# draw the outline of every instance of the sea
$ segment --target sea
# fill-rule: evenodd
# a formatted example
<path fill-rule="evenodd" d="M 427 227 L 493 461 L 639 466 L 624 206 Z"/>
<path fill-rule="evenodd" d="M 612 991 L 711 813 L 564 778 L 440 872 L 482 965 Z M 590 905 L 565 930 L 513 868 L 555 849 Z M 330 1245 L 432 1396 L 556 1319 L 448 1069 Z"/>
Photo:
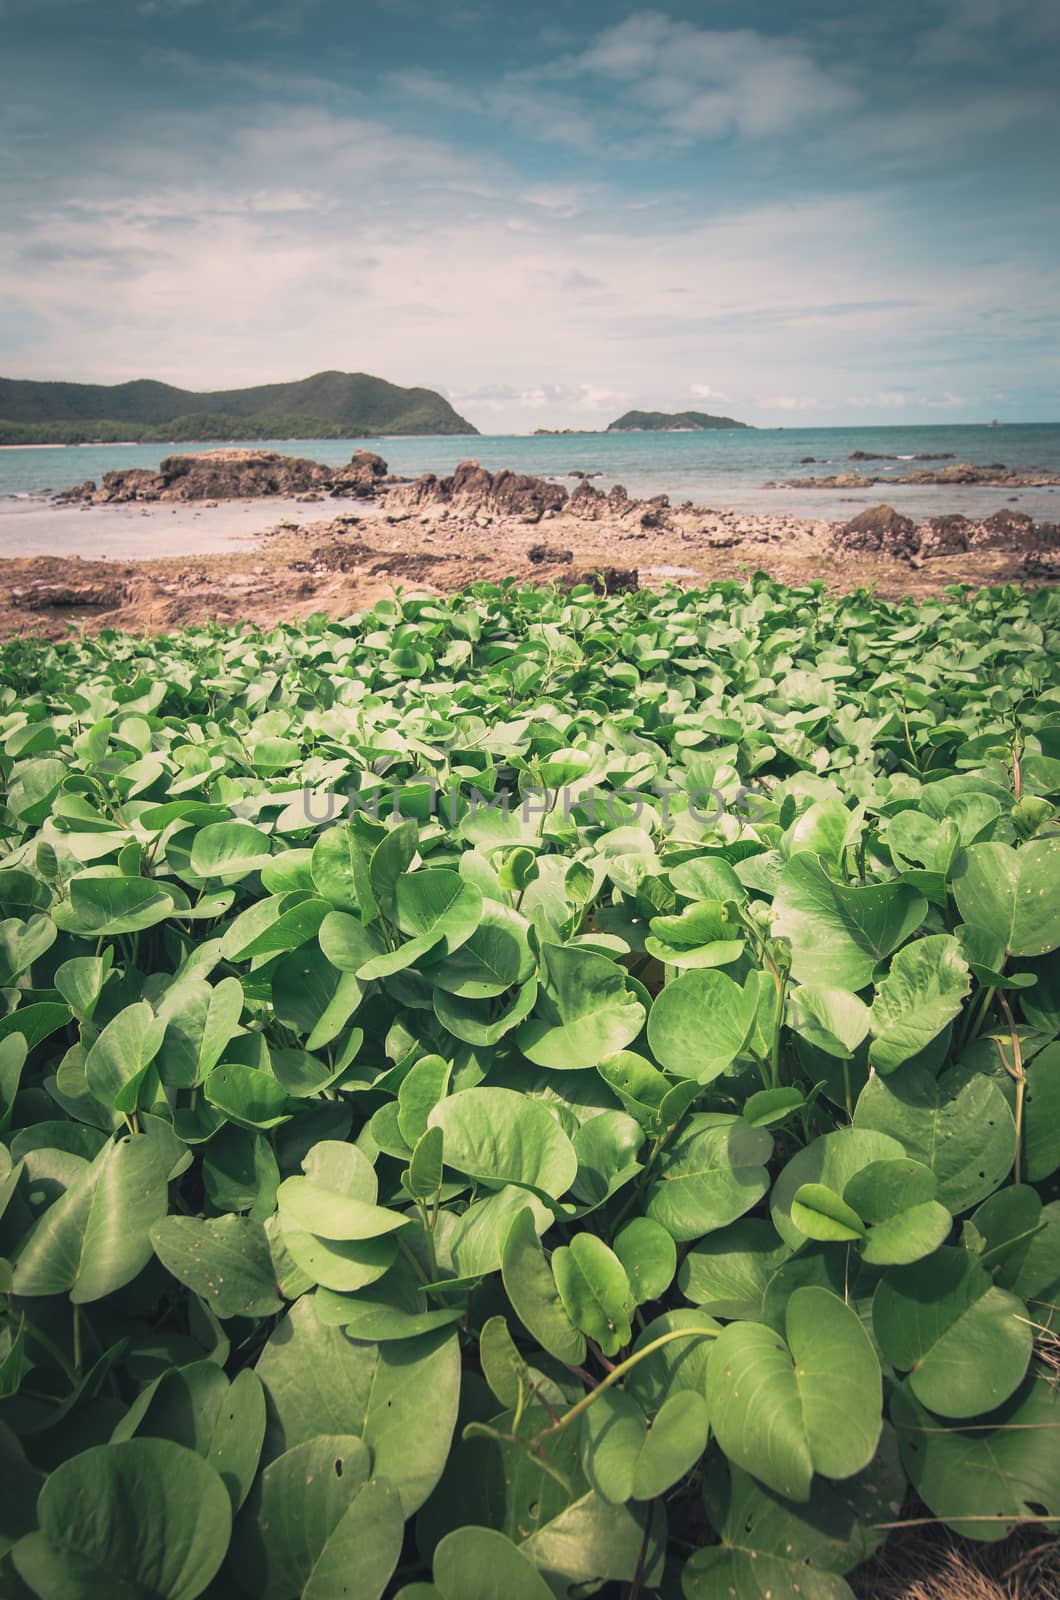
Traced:
<path fill-rule="evenodd" d="M 408 437 L 337 440 L 261 441 L 259 446 L 332 464 L 344 462 L 357 447 L 380 452 L 393 472 L 410 478 L 428 471 L 443 475 L 470 457 L 493 471 L 502 467 L 574 483 L 573 472 L 600 474 L 592 480 L 604 490 L 619 482 L 639 499 L 667 493 L 675 505 L 688 500 L 708 508 L 842 518 L 858 507 L 886 500 L 915 517 L 945 510 L 977 515 L 1014 503 L 1035 517 L 1060 521 L 1060 488 L 1012 489 L 891 485 L 888 481 L 915 466 L 939 467 L 946 463 L 915 462 L 915 456 L 951 454 L 955 460 L 1060 472 L 1060 423 L 816 428 L 727 429 L 706 432 Z M 163 456 L 215 448 L 224 440 L 208 444 L 118 444 L 0 449 L 0 511 L 13 511 L 12 497 L 37 499 L 115 468 L 156 467 Z M 768 488 L 789 478 L 827 476 L 856 468 L 884 480 L 869 491 Z M 897 457 L 891 461 L 850 462 L 857 450 Z"/>

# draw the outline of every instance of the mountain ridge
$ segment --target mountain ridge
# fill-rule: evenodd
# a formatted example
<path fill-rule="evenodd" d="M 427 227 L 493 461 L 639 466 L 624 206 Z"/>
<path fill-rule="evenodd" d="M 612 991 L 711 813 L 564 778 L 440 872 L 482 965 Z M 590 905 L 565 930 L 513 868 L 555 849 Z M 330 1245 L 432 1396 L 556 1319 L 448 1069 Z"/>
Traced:
<path fill-rule="evenodd" d="M 145 378 L 114 385 L 0 378 L 0 443 L 73 443 L 138 439 L 180 442 L 227 439 L 379 437 L 383 435 L 474 434 L 479 432 L 437 392 L 419 387 L 404 388 L 368 374 L 328 370 L 295 381 L 227 390 L 193 391 Z"/>

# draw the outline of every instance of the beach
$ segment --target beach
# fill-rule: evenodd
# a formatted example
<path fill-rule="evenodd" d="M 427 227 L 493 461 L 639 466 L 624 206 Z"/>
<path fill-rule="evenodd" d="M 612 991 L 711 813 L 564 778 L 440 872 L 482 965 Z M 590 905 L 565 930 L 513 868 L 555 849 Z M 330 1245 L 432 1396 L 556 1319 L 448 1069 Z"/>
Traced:
<path fill-rule="evenodd" d="M 192 474 L 166 480 L 136 468 L 118 475 L 105 491 L 82 488 L 83 500 L 59 504 L 40 495 L 0 502 L 0 634 L 61 637 L 72 628 L 118 627 L 148 633 L 205 622 L 272 624 L 321 612 L 336 617 L 362 610 L 400 588 L 446 595 L 480 582 L 572 585 L 585 580 L 598 587 L 689 588 L 762 570 L 792 585 L 820 581 L 833 590 L 872 585 L 884 597 L 925 596 L 955 584 L 1040 583 L 1057 577 L 1054 525 L 1036 522 L 1003 492 L 982 487 L 909 490 L 934 505 L 929 515 L 905 515 L 896 505 L 879 514 L 880 487 L 858 497 L 793 490 L 771 510 L 716 509 L 660 494 L 644 500 L 580 475 L 567 483 L 466 463 L 450 476 L 397 480 L 379 456 L 359 452 L 316 492 L 198 500 L 195 473 L 207 473 L 211 494 L 227 472 L 293 471 L 313 464 L 263 452 L 237 450 L 197 456 Z M 352 468 L 366 476 L 357 494 L 343 492 Z M 93 503 L 103 492 L 120 497 L 111 503 Z"/>

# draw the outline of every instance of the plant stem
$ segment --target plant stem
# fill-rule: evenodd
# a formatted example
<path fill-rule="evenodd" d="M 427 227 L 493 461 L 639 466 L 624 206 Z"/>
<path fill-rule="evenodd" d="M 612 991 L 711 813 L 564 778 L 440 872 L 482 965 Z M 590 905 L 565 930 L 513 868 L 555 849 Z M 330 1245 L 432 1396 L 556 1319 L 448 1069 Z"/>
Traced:
<path fill-rule="evenodd" d="M 660 1336 L 621 1362 L 592 1390 L 565 1413 L 556 1424 L 538 1433 L 531 1442 L 531 1447 L 536 1450 L 544 1440 L 563 1429 L 583 1413 L 606 1390 L 622 1380 L 641 1360 L 674 1340 L 693 1337 L 717 1338 L 720 1330 L 703 1328 L 687 1328 L 672 1330 Z"/>
<path fill-rule="evenodd" d="M 645 1509 L 645 1519 L 644 1530 L 629 1594 L 629 1600 L 639 1600 L 643 1581 L 654 1510 L 655 1501 L 649 1501 Z"/>
<path fill-rule="evenodd" d="M 80 1310 L 79 1305 L 75 1302 L 72 1307 L 73 1317 L 73 1359 L 74 1371 L 78 1380 L 82 1375 L 82 1348 Z"/>
<path fill-rule="evenodd" d="M 999 999 L 1008 1024 L 1013 1054 L 1013 1061 L 1011 1066 L 1006 1062 L 1002 1051 L 1002 1060 L 1014 1081 L 1016 1100 L 1014 1114 L 1016 1141 L 1013 1174 L 1016 1185 L 1022 1182 L 1022 1147 L 1025 1091 L 1026 1081 L 1020 1042 L 1010 1005 L 1004 993 L 999 993 Z"/>

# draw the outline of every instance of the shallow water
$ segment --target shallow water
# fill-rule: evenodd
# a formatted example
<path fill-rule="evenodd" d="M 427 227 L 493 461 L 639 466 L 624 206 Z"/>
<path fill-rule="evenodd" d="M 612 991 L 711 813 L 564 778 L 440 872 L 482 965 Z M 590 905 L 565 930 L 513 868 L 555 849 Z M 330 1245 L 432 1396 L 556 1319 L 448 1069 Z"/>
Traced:
<path fill-rule="evenodd" d="M 1038 422 L 997 427 L 774 427 L 770 429 L 723 429 L 707 434 L 586 434 L 537 437 L 496 435 L 447 438 L 387 438 L 371 440 L 282 440 L 260 447 L 338 465 L 360 446 L 383 455 L 392 471 L 413 478 L 421 472 L 447 472 L 470 456 L 495 471 L 498 467 L 560 478 L 575 470 L 603 474 L 594 481 L 604 488 L 619 482 L 640 498 L 667 493 L 675 502 L 691 499 L 702 506 L 737 506 L 747 510 L 801 510 L 801 515 L 819 515 L 820 498 L 808 490 L 761 490 L 769 478 L 824 477 L 857 467 L 885 478 L 906 471 L 912 455 L 952 453 L 955 460 L 1060 470 L 1060 423 Z M 119 467 L 157 467 L 164 456 L 217 448 L 210 445 L 58 445 L 28 450 L 0 450 L 0 496 L 55 491 Z M 849 462 L 854 450 L 872 450 L 907 458 L 900 461 Z M 825 506 L 833 506 L 845 491 L 835 490 L 825 495 Z M 938 490 L 952 510 L 955 490 Z M 1004 490 L 982 491 L 1004 501 Z M 818 458 L 804 464 L 802 455 Z"/>

